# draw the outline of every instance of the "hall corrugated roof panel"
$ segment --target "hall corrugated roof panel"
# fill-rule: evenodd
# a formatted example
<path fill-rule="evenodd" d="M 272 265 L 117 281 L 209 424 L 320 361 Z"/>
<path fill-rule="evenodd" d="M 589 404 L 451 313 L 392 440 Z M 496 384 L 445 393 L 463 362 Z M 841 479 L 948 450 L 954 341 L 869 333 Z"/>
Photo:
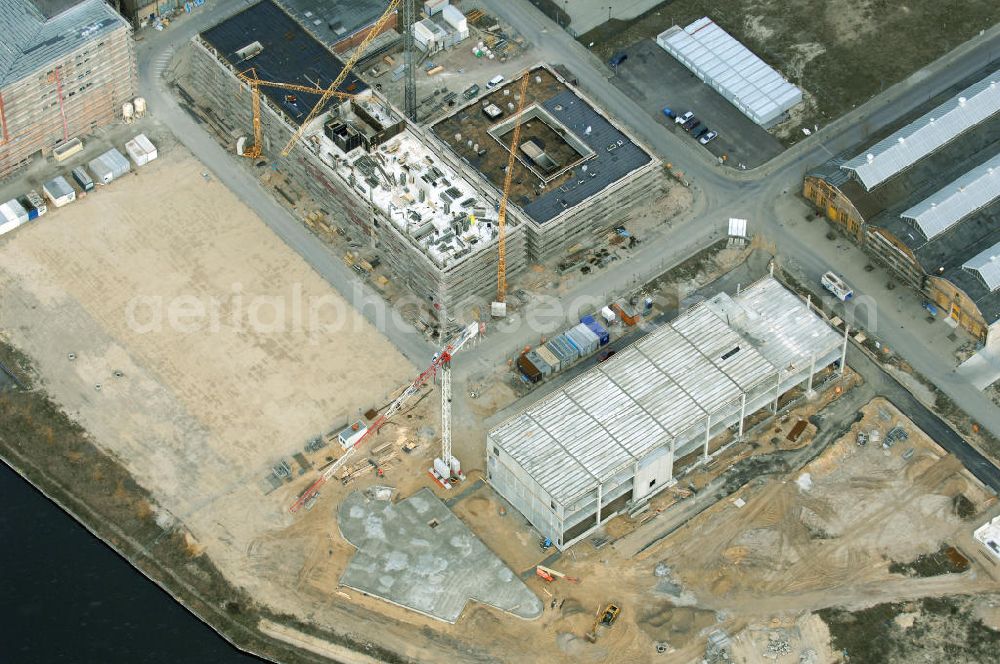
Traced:
<path fill-rule="evenodd" d="M 555 500 L 564 505 L 692 427 L 701 427 L 714 408 L 740 398 L 739 385 L 751 386 L 773 380 L 778 368 L 809 366 L 811 352 L 826 356 L 840 349 L 841 337 L 801 301 L 772 278 L 763 279 L 732 298 L 722 293 L 687 311 L 670 324 L 664 325 L 607 361 L 574 378 L 567 385 L 491 430 L 490 438 L 507 452 Z M 728 345 L 738 344 L 741 350 L 726 360 L 716 357 Z"/>
<path fill-rule="evenodd" d="M 718 91 L 746 115 L 759 124 L 768 125 L 802 100 L 802 92 L 740 42 L 706 16 L 683 28 L 674 26 L 657 36 L 657 43 L 680 62 Z"/>
<path fill-rule="evenodd" d="M 843 164 L 842 168 L 853 173 L 862 185 L 869 191 L 938 149 L 966 131 L 996 114 L 1000 109 L 1000 69 L 987 76 L 929 112 Z"/>
<path fill-rule="evenodd" d="M 992 292 L 1000 288 L 1000 242 L 978 254 L 964 263 L 963 268 L 975 272 Z"/>
<path fill-rule="evenodd" d="M 966 173 L 901 214 L 902 218 L 914 221 L 928 240 L 941 234 L 969 215 L 987 206 L 1000 197 L 1000 152 L 992 158 Z"/>

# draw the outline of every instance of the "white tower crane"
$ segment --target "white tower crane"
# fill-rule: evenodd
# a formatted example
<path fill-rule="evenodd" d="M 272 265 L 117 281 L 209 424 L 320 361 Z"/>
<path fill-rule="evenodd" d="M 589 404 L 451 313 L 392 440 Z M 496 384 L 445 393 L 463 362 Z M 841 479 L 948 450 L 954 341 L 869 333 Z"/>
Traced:
<path fill-rule="evenodd" d="M 451 378 L 451 362 L 453 355 L 457 352 L 469 341 L 478 337 L 480 330 L 480 323 L 472 323 L 445 349 L 437 359 L 440 369 L 441 413 L 441 456 L 434 459 L 433 466 L 430 470 L 432 476 L 446 488 L 450 488 L 450 480 L 454 478 L 464 478 L 459 460 L 452 455 L 451 412 L 452 401 Z"/>
<path fill-rule="evenodd" d="M 442 379 L 442 423 L 443 445 L 442 457 L 447 460 L 444 466 L 447 470 L 444 476 L 444 482 L 451 478 L 451 468 L 456 467 L 460 473 L 458 462 L 451 454 L 450 423 L 450 363 L 452 356 L 469 341 L 479 335 L 481 323 L 476 322 L 469 325 L 434 357 L 430 366 L 408 385 L 398 397 L 372 423 L 361 437 L 340 457 L 323 471 L 319 477 L 297 498 L 290 508 L 290 512 L 296 512 L 304 506 L 310 507 L 318 497 L 320 488 L 330 479 L 351 459 L 360 446 L 381 429 L 387 421 L 402 409 L 411 398 L 437 374 L 438 370 L 447 365 L 443 372 L 447 377 Z M 440 459 L 435 459 L 435 467 L 437 467 Z M 444 398 L 446 389 L 448 398 Z"/>

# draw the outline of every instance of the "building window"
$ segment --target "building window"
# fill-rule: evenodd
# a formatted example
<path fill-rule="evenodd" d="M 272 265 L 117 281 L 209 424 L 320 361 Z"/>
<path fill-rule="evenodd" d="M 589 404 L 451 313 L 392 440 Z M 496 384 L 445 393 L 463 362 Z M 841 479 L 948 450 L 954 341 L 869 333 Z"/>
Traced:
<path fill-rule="evenodd" d="M 553 511 L 557 510 L 556 509 L 556 505 L 554 501 L 550 501 L 550 506 Z"/>
<path fill-rule="evenodd" d="M 498 447 L 497 446 L 493 446 L 493 454 L 498 457 L 500 456 L 500 451 Z"/>
<path fill-rule="evenodd" d="M 650 479 L 649 486 L 651 488 L 656 484 L 656 480 L 655 478 L 651 480 Z"/>

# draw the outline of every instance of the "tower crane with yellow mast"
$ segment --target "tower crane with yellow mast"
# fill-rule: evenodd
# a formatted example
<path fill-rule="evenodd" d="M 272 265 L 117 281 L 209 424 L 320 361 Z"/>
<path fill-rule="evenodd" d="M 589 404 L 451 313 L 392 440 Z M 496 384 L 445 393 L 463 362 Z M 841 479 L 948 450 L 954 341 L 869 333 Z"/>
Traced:
<path fill-rule="evenodd" d="M 502 318 L 506 316 L 506 292 L 507 288 L 506 269 L 506 217 L 517 150 L 519 146 L 524 106 L 526 102 L 526 95 L 530 74 L 530 69 L 522 77 L 519 90 L 520 98 L 518 102 L 517 115 L 512 138 L 498 213 L 498 262 L 497 295 L 496 299 L 491 306 L 491 315 L 496 318 Z"/>
<path fill-rule="evenodd" d="M 330 97 L 338 93 L 340 86 L 347 77 L 354 66 L 362 57 L 371 43 L 381 32 L 383 28 L 398 8 L 402 0 L 391 0 L 385 12 L 375 23 L 347 61 L 339 74 L 329 87 L 324 90 L 319 100 L 304 121 L 300 124 L 298 128 L 282 151 L 282 156 L 287 156 L 301 137 L 307 127 L 317 115 L 321 113 Z"/>
<path fill-rule="evenodd" d="M 261 122 L 260 103 L 260 87 L 267 87 L 317 95 L 325 94 L 326 89 L 316 86 L 308 86 L 262 80 L 258 78 L 254 67 L 241 72 L 237 72 L 236 77 L 249 85 L 251 94 L 252 105 L 254 144 L 242 152 L 243 156 L 252 159 L 256 159 L 262 155 L 263 132 Z M 356 95 L 337 91 L 331 95 L 344 99 L 352 98 Z"/>

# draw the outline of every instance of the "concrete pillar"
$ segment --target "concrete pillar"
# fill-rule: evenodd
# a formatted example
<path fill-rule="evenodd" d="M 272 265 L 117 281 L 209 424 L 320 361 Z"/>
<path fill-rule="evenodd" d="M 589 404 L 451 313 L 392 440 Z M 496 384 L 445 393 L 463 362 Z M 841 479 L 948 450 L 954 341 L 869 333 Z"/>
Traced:
<path fill-rule="evenodd" d="M 815 397 L 815 393 L 813 389 L 813 378 L 815 370 L 815 353 L 813 352 L 810 357 L 810 368 L 807 382 L 806 399 L 811 399 Z"/>
<path fill-rule="evenodd" d="M 673 479 L 673 467 L 675 459 L 676 446 L 677 440 L 676 435 L 671 439 L 670 450 L 670 459 L 668 469 L 668 482 Z"/>
<path fill-rule="evenodd" d="M 781 369 L 779 369 L 776 375 L 776 385 L 775 396 L 773 402 L 771 406 L 771 411 L 776 414 L 778 409 L 778 401 L 780 397 L 781 377 Z"/>
<path fill-rule="evenodd" d="M 707 461 L 709 457 L 710 425 L 711 427 L 711 417 L 709 414 L 706 418 L 706 422 L 704 444 L 704 448 L 703 455 L 705 460 Z"/>
<path fill-rule="evenodd" d="M 811 311 L 811 294 L 807 294 L 806 303 L 807 307 L 807 311 Z"/>
<path fill-rule="evenodd" d="M 839 374 L 843 375 L 845 369 L 846 363 L 846 356 L 849 332 L 849 326 L 845 323 L 844 339 L 843 341 L 842 352 L 839 370 Z"/>
<path fill-rule="evenodd" d="M 598 482 L 597 491 L 597 500 L 596 519 L 596 523 L 598 526 L 601 524 L 602 508 L 602 484 Z"/>
<path fill-rule="evenodd" d="M 742 392 L 741 397 L 741 406 L 739 424 L 738 435 L 738 439 L 742 440 L 744 433 L 744 429 L 746 409 L 746 392 Z"/>

